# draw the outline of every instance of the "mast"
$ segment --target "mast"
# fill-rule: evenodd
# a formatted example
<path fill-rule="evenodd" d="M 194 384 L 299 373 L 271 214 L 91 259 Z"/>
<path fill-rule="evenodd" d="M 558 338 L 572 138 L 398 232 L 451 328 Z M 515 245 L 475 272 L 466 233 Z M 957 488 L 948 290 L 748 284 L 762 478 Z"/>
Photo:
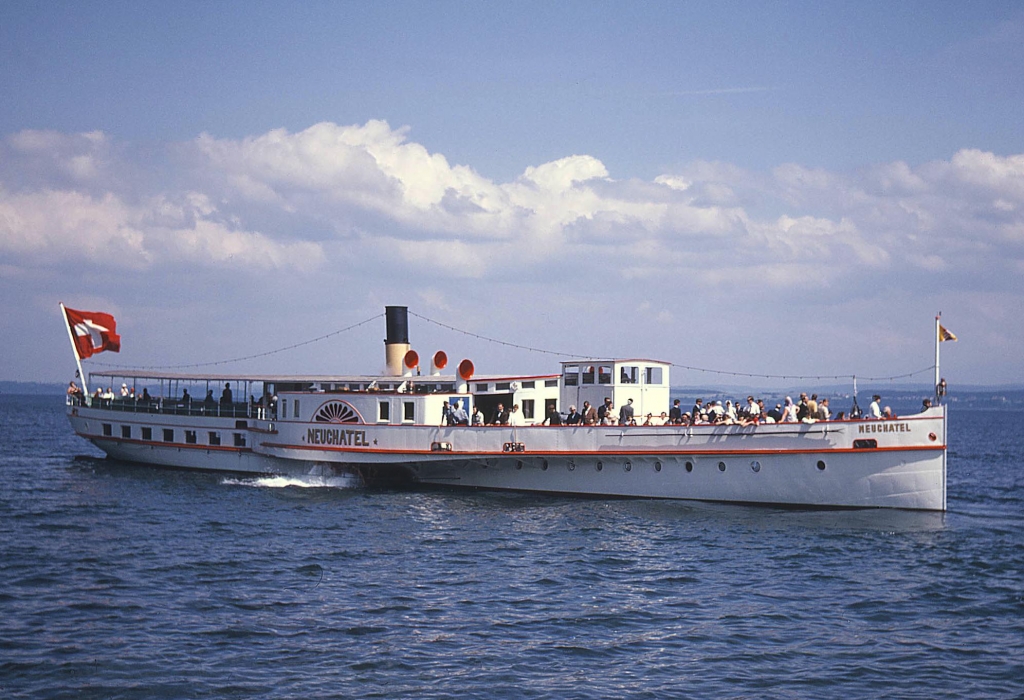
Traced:
<path fill-rule="evenodd" d="M 939 393 L 940 378 L 940 350 L 941 332 L 940 328 L 941 310 L 935 317 L 935 326 L 933 335 L 935 346 L 934 379 L 933 384 L 935 395 L 935 402 L 937 406 L 942 399 Z"/>
<path fill-rule="evenodd" d="M 85 374 L 82 367 L 80 355 L 79 355 L 65 307 L 61 301 L 59 304 L 65 324 L 76 361 L 79 377 L 82 383 L 83 399 L 89 396 Z"/>

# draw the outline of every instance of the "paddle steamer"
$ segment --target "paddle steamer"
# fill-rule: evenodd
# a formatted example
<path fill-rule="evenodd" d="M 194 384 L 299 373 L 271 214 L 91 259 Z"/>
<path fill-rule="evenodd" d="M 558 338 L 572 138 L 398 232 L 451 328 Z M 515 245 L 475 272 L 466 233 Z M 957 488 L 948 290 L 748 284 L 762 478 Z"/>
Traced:
<path fill-rule="evenodd" d="M 419 354 L 409 348 L 407 307 L 386 308 L 385 372 L 380 375 L 295 376 L 164 373 L 124 370 L 90 372 L 89 383 L 112 389 L 97 396 L 68 397 L 67 414 L 75 432 L 115 459 L 154 465 L 261 475 L 338 476 L 363 484 L 419 484 L 601 496 L 663 498 L 819 507 L 897 508 L 943 511 L 946 507 L 946 408 L 941 404 L 896 420 L 849 420 L 738 425 L 543 425 L 548 409 L 564 412 L 570 405 L 600 405 L 607 396 L 617 407 L 632 399 L 637 416 L 660 415 L 670 407 L 670 363 L 642 359 L 579 359 L 562 362 L 558 374 L 522 376 L 476 375 L 473 363 L 464 359 L 453 372 L 447 371 L 447 355 L 437 352 L 426 371 L 419 369 Z M 447 425 L 446 414 L 452 405 L 491 417 L 500 405 L 520 407 L 522 425 Z"/>

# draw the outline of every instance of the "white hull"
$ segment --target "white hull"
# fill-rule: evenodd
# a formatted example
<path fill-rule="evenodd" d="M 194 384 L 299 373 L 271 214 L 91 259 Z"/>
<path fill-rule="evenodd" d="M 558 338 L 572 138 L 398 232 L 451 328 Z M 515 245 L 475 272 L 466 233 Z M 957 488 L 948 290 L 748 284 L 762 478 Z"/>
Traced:
<path fill-rule="evenodd" d="M 571 427 L 439 427 L 420 425 L 326 424 L 309 417 L 278 421 L 120 412 L 82 406 L 68 408 L 75 431 L 115 459 L 174 467 L 257 474 L 314 475 L 355 473 L 368 480 L 406 480 L 421 484 L 603 496 L 661 498 L 824 507 L 871 507 L 946 510 L 945 415 L 943 407 L 899 421 L 854 421 L 747 426 Z M 183 444 L 185 430 L 194 431 L 200 444 L 211 431 L 217 431 L 230 445 Z M 145 426 L 151 439 L 136 437 Z M 122 429 L 133 435 L 122 439 Z"/>

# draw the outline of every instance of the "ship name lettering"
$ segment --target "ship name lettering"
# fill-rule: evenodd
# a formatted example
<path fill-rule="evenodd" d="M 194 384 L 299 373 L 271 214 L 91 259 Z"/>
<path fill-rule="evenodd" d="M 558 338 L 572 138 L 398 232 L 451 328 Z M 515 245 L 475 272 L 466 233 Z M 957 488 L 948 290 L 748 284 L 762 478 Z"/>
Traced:
<path fill-rule="evenodd" d="M 322 428 L 307 428 L 307 443 L 314 445 L 332 445 L 365 447 L 369 446 L 365 430 Z"/>
<path fill-rule="evenodd" d="M 876 433 L 903 432 L 911 432 L 910 425 L 906 423 L 874 422 L 859 425 L 859 434 Z"/>

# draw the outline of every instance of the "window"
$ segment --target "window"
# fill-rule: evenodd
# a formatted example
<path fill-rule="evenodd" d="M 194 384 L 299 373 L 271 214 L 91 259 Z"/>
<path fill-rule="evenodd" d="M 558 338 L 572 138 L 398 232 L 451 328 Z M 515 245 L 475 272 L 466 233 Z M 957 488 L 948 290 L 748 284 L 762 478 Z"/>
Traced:
<path fill-rule="evenodd" d="M 299 399 L 294 399 L 293 402 L 293 417 L 297 419 L 299 416 Z"/>
<path fill-rule="evenodd" d="M 556 379 L 552 379 L 550 380 L 545 380 L 545 387 L 557 387 L 558 385 L 558 380 Z"/>
<path fill-rule="evenodd" d="M 620 369 L 620 384 L 637 384 L 639 381 L 639 368 L 635 366 L 622 366 Z"/>
<path fill-rule="evenodd" d="M 600 366 L 598 369 L 598 384 L 611 384 L 612 370 L 611 366 Z"/>
<path fill-rule="evenodd" d="M 523 381 L 521 385 L 521 388 L 526 389 L 534 389 L 537 382 L 533 381 Z"/>
<path fill-rule="evenodd" d="M 152 427 L 142 427 L 141 429 L 142 439 L 147 441 L 152 440 Z"/>
<path fill-rule="evenodd" d="M 584 370 L 582 376 L 582 383 L 585 385 L 590 385 L 594 384 L 595 378 L 595 370 L 594 366 L 587 366 Z"/>
<path fill-rule="evenodd" d="M 208 444 L 212 446 L 217 446 L 221 445 L 221 440 L 219 432 L 211 431 L 208 435 Z"/>
<path fill-rule="evenodd" d="M 102 432 L 103 436 L 112 436 L 112 424 L 102 423 Z"/>
<path fill-rule="evenodd" d="M 286 419 L 288 414 L 287 407 L 287 399 L 283 398 L 280 401 L 281 411 L 281 415 L 282 419 Z"/>
<path fill-rule="evenodd" d="M 188 444 L 197 444 L 197 436 L 196 431 L 192 430 L 185 430 L 185 442 Z"/>
<path fill-rule="evenodd" d="M 526 399 L 522 401 L 523 417 L 525 419 L 534 419 L 534 400 L 530 399 Z"/>
<path fill-rule="evenodd" d="M 510 391 L 511 387 L 510 382 L 500 382 L 496 384 L 496 391 Z"/>
<path fill-rule="evenodd" d="M 174 442 L 174 429 L 164 428 L 163 431 L 163 442 Z"/>
<path fill-rule="evenodd" d="M 662 374 L 663 376 L 663 368 L 659 367 L 647 367 L 645 370 L 645 382 L 649 385 L 661 385 L 663 381 Z"/>
<path fill-rule="evenodd" d="M 123 425 L 121 427 L 121 434 L 122 438 L 127 439 L 131 439 L 131 426 Z"/>
<path fill-rule="evenodd" d="M 486 383 L 479 383 L 477 384 L 476 385 L 476 391 L 479 392 L 487 392 L 488 390 L 488 386 L 490 386 Z"/>
<path fill-rule="evenodd" d="M 246 439 L 245 434 L 241 433 L 233 433 L 235 447 L 246 447 Z"/>
<path fill-rule="evenodd" d="M 565 386 L 577 386 L 579 379 L 579 366 L 565 366 L 563 372 Z"/>
<path fill-rule="evenodd" d="M 386 422 L 390 420 L 390 405 L 388 401 L 380 401 L 379 403 L 378 420 Z"/>
<path fill-rule="evenodd" d="M 403 407 L 403 420 L 409 422 L 413 422 L 415 419 L 415 402 L 404 402 Z"/>

